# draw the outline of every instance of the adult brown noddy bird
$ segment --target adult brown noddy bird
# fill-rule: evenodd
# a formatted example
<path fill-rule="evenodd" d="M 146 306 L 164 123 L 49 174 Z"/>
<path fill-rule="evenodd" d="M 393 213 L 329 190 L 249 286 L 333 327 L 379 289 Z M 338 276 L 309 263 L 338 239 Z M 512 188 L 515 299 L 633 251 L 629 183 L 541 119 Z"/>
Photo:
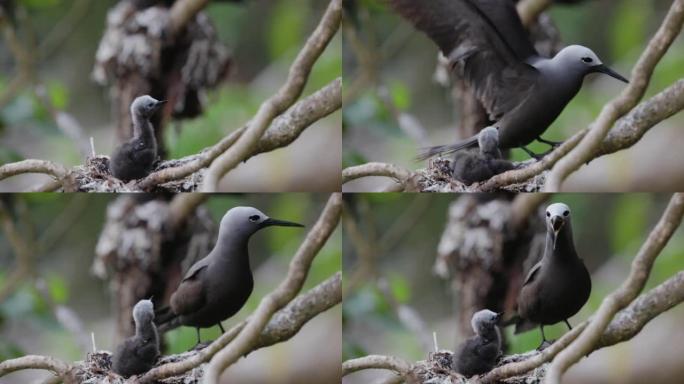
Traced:
<path fill-rule="evenodd" d="M 112 370 L 116 373 L 122 376 L 127 377 L 144 373 L 150 370 L 154 365 L 160 354 L 158 335 L 156 327 L 153 322 L 154 318 L 153 302 L 149 300 L 141 300 L 133 307 L 133 317 L 135 324 L 135 335 L 127 339 L 121 344 L 117 348 L 112 358 Z"/>
<path fill-rule="evenodd" d="M 539 157 L 524 147 L 536 140 L 552 145 L 557 143 L 545 140 L 540 137 L 580 89 L 584 78 L 587 74 L 597 72 L 604 73 L 624 82 L 629 81 L 603 64 L 593 51 L 583 46 L 573 45 L 564 48 L 552 58 L 541 57 L 530 41 L 511 0 L 437 0 L 425 1 L 403 0 L 386 0 L 399 13 L 417 28 L 427 34 L 438 46 L 454 70 L 458 70 L 461 76 L 473 91 L 499 129 L 499 148 L 521 148 L 534 157 Z M 425 159 L 441 153 L 450 153 L 477 145 L 477 135 L 454 144 L 431 147 L 419 155 L 418 159 Z"/>
<path fill-rule="evenodd" d="M 225 332 L 220 322 L 232 316 L 240 310 L 251 294 L 253 287 L 253 277 L 249 262 L 248 243 L 251 236 L 262 228 L 273 226 L 304 227 L 303 225 L 287 221 L 272 219 L 254 207 L 236 207 L 229 210 L 221 220 L 216 244 L 208 255 L 191 266 L 178 287 L 171 297 L 169 308 L 159 311 L 158 324 L 168 324 L 168 327 L 179 325 L 193 326 L 197 329 L 198 345 L 200 341 L 199 328 L 205 328 L 217 325 Z"/>
<path fill-rule="evenodd" d="M 462 343 L 457 347 L 452 358 L 452 369 L 457 372 L 467 377 L 483 374 L 494 368 L 499 357 L 502 353 L 501 336 L 497 325 L 502 315 L 486 309 L 474 314 L 471 320 L 471 326 L 476 334 Z"/>
<path fill-rule="evenodd" d="M 518 296 L 518 319 L 515 334 L 529 329 L 535 324 L 539 324 L 542 336 L 541 349 L 547 341 L 542 327 L 564 321 L 570 330 L 570 325 L 567 319 L 577 313 L 588 300 L 591 290 L 591 278 L 582 260 L 578 257 L 573 240 L 570 210 L 568 206 L 562 203 L 555 203 L 546 208 L 546 221 L 547 231 L 545 251 L 541 261 L 534 266 L 528 273 Z"/>
<path fill-rule="evenodd" d="M 470 185 L 474 182 L 478 182 L 490 179 L 492 176 L 515 168 L 513 163 L 503 158 L 498 146 L 498 129 L 494 127 L 486 127 L 478 133 L 478 142 L 479 150 L 471 149 L 456 152 L 451 164 L 452 170 L 452 176 L 466 185 Z"/>
<path fill-rule="evenodd" d="M 135 99 L 131 105 L 130 110 L 132 117 L 133 133 L 133 137 L 116 148 L 111 157 L 110 166 L 112 175 L 123 181 L 127 181 L 142 178 L 146 176 L 152 171 L 153 165 L 157 158 L 157 144 L 154 133 L 154 128 L 149 120 L 155 112 L 161 108 L 165 101 L 159 101 L 148 95 L 144 95 Z"/>

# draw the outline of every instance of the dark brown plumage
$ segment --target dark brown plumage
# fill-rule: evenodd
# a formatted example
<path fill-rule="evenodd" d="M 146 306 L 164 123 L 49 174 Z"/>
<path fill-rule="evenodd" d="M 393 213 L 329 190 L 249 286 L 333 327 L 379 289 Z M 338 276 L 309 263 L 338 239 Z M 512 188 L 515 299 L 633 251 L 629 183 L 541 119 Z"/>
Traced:
<path fill-rule="evenodd" d="M 213 250 L 205 257 L 197 262 L 188 270 L 180 284 L 171 297 L 169 310 L 161 310 L 158 320 L 159 325 L 169 323 L 168 327 L 179 325 L 191 326 L 197 328 L 199 344 L 199 329 L 217 325 L 223 330 L 220 322 L 232 316 L 240 310 L 251 294 L 254 283 L 249 261 L 248 244 L 251 235 L 268 226 L 290 226 L 303 227 L 299 224 L 270 218 L 255 208 L 249 207 L 235 207 L 228 211 L 221 220 L 217 242 Z"/>
<path fill-rule="evenodd" d="M 574 245 L 569 207 L 561 202 L 549 206 L 546 211 L 547 235 L 545 252 L 542 260 L 529 271 L 518 298 L 518 314 L 521 319 L 516 325 L 516 333 L 529 329 L 536 324 L 540 326 L 542 337 L 542 346 L 546 341 L 542 326 L 564 321 L 570 329 L 567 319 L 577 313 L 588 300 L 591 290 L 591 281 L 590 276 L 582 260 L 578 256 Z"/>

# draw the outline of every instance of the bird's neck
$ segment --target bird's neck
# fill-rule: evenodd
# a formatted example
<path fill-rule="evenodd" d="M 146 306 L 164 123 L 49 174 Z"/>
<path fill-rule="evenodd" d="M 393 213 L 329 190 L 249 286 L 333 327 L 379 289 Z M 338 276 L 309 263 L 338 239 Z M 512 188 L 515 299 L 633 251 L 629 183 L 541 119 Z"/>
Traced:
<path fill-rule="evenodd" d="M 555 243 L 555 248 L 554 245 L 553 232 L 547 229 L 546 244 L 546 255 L 553 255 L 552 260 L 563 260 L 576 255 L 571 226 L 567 223 L 558 233 Z"/>
<path fill-rule="evenodd" d="M 147 119 L 143 117 L 133 113 L 133 131 L 135 139 L 140 139 L 149 144 L 156 143 L 153 126 L 151 122 Z"/>
<path fill-rule="evenodd" d="M 156 328 L 153 323 L 136 323 L 136 336 L 142 338 L 146 340 L 158 340 L 157 332 Z"/>
<path fill-rule="evenodd" d="M 219 255 L 219 262 L 228 262 L 234 268 L 245 268 L 250 269 L 248 250 L 249 237 L 234 231 L 219 231 L 218 241 L 215 247 L 215 253 Z"/>

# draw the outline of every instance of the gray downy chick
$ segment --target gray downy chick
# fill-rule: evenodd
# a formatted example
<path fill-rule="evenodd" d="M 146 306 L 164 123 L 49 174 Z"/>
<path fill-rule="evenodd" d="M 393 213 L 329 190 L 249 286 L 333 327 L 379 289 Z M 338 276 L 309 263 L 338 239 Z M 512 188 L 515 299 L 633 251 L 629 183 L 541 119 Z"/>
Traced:
<path fill-rule="evenodd" d="M 132 116 L 133 132 L 133 137 L 116 148 L 111 156 L 110 165 L 112 175 L 117 178 L 125 182 L 147 176 L 153 170 L 153 165 L 157 158 L 157 144 L 154 132 L 154 128 L 150 121 L 153 114 L 161 108 L 165 101 L 159 101 L 148 95 L 144 95 L 135 99 L 131 105 L 130 112 Z"/>
<path fill-rule="evenodd" d="M 490 126 L 481 130 L 478 135 L 478 141 L 479 151 L 474 149 L 455 152 L 452 163 L 452 174 L 453 178 L 467 185 L 489 179 L 495 175 L 515 168 L 512 162 L 502 158 L 501 152 L 499 148 L 499 132 L 496 127 Z"/>
<path fill-rule="evenodd" d="M 452 359 L 452 369 L 457 372 L 467 377 L 483 374 L 495 367 L 498 359 L 502 355 L 501 337 L 499 329 L 497 325 L 501 318 L 501 314 L 485 309 L 474 314 L 471 321 L 471 325 L 475 333 L 475 335 L 466 340 L 457 347 Z"/>
<path fill-rule="evenodd" d="M 141 300 L 133 307 L 133 317 L 135 324 L 135 335 L 127 339 L 117 347 L 112 359 L 112 370 L 116 373 L 124 377 L 128 377 L 145 373 L 153 367 L 160 354 L 159 345 L 159 339 L 156 327 L 153 322 L 154 318 L 154 310 L 152 301 L 148 300 Z"/>
<path fill-rule="evenodd" d="M 589 298 L 591 290 L 591 279 L 582 259 L 578 255 L 575 248 L 572 232 L 571 216 L 569 207 L 562 203 L 556 203 L 548 206 L 546 210 L 546 226 L 547 230 L 545 251 L 541 261 L 531 268 L 527 275 L 520 292 L 518 299 L 518 315 L 520 319 L 516 325 L 516 334 L 530 329 L 539 324 L 542 336 L 541 350 L 547 342 L 543 329 L 544 325 L 549 325 L 564 321 L 570 330 L 568 319 L 579 311 Z"/>

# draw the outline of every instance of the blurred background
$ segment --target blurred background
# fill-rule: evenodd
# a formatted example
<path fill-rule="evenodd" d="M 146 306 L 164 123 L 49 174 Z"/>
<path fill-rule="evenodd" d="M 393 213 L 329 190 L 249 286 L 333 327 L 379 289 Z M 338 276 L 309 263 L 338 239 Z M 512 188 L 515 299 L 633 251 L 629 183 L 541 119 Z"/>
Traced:
<path fill-rule="evenodd" d="M 91 332 L 98 349 L 113 351 L 117 342 L 118 296 L 126 296 L 126 290 L 117 291 L 118 267 L 107 265 L 107 279 L 96 277 L 101 246 L 107 210 L 116 210 L 116 199 L 127 199 L 131 196 L 97 195 L 18 194 L 2 196 L 2 231 L 0 235 L 0 361 L 29 354 L 50 355 L 66 361 L 84 360 L 86 352 L 92 351 Z M 302 223 L 307 228 L 269 228 L 255 234 L 250 243 L 250 258 L 255 280 L 254 290 L 247 304 L 233 317 L 223 322 L 226 329 L 243 320 L 256 309 L 261 298 L 276 287 L 285 276 L 291 258 L 322 210 L 328 196 L 311 194 L 283 194 L 279 195 L 213 195 L 200 207 L 216 225 L 227 210 L 238 205 L 254 206 L 270 216 Z M 291 340 L 252 352 L 229 369 L 224 378 L 225 382 L 254 383 L 329 383 L 339 381 L 341 352 L 341 308 L 337 306 L 311 319 Z M 341 270 L 341 232 L 338 228 L 314 261 L 302 292 L 307 291 Z M 190 350 L 196 343 L 195 329 L 182 327 L 166 334 L 164 355 Z M 45 371 L 21 371 L 1 378 L 3 384 L 26 383 L 48 376 Z M 8 221 L 15 228 L 30 255 L 27 262 L 17 263 L 15 252 L 16 236 L 8 237 Z M 202 330 L 202 341 L 214 340 L 220 333 L 218 327 Z M 25 269 L 20 282 L 10 285 L 10 281 L 18 269 Z M 136 275 L 135 267 L 126 271 L 143 284 L 145 276 Z M 118 263 L 125 263 L 127 259 L 119 257 Z M 214 240 L 216 227 L 209 234 Z"/>
<path fill-rule="evenodd" d="M 516 240 L 500 224 L 508 221 L 508 196 L 479 195 L 383 194 L 345 194 L 345 233 L 343 242 L 344 290 L 343 319 L 343 360 L 374 354 L 398 356 L 409 361 L 424 360 L 434 349 L 432 337 L 434 331 L 440 349 L 453 350 L 470 329 L 470 317 L 461 312 L 481 309 L 471 308 L 473 297 L 485 290 L 490 294 L 484 301 L 505 305 L 512 292 L 492 293 L 503 280 L 516 284 L 514 270 L 521 269 L 519 264 L 504 266 L 499 276 L 496 271 L 502 258 L 505 263 L 517 258 Z M 657 194 L 558 194 L 550 196 L 531 216 L 530 223 L 543 223 L 543 211 L 552 202 L 563 202 L 570 205 L 576 249 L 592 275 L 592 290 L 590 299 L 580 312 L 570 319 L 572 326 L 580 323 L 596 311 L 602 299 L 618 287 L 628 274 L 631 262 L 645 238 L 660 217 L 670 196 Z M 679 305 L 655 318 L 632 340 L 593 352 L 568 371 L 563 383 L 680 383 L 684 373 L 681 362 L 684 346 L 675 341 L 684 338 L 684 306 Z M 684 236 L 680 227 L 656 260 L 645 290 L 654 287 L 684 268 Z M 536 349 L 542 339 L 538 328 L 516 336 L 510 327 L 504 330 L 508 355 Z M 344 377 L 345 384 L 374 382 L 389 375 L 387 371 L 367 370 Z M 548 339 L 556 339 L 568 330 L 564 324 L 544 327 Z M 488 252 L 464 251 L 466 247 L 487 249 L 489 239 L 497 245 L 497 237 L 502 237 L 503 249 L 493 246 Z M 492 289 L 488 281 L 491 275 L 496 279 Z M 538 232 L 545 227 L 534 224 L 533 231 Z M 500 219 L 482 219 L 489 214 Z"/>
<path fill-rule="evenodd" d="M 208 103 L 204 113 L 197 118 L 172 122 L 166 126 L 164 141 L 169 158 L 177 158 L 195 153 L 215 143 L 247 122 L 265 99 L 272 95 L 283 83 L 293 59 L 319 21 L 328 2 L 312 0 L 247 0 L 240 4 L 211 1 L 205 9 L 221 40 L 233 54 L 228 79 L 207 93 Z M 115 138 L 115 112 L 108 88 L 97 85 L 91 77 L 98 43 L 104 32 L 108 9 L 118 3 L 114 0 L 15 0 L 15 14 L 19 21 L 16 33 L 18 40 L 24 43 L 34 42 L 37 46 L 36 79 L 54 108 L 68 113 L 79 123 L 86 138 L 93 136 L 97 153 L 109 155 L 118 142 Z M 223 182 L 232 191 L 330 191 L 339 189 L 341 153 L 341 113 L 334 113 L 311 126 L 290 146 L 252 158 L 232 171 Z M 83 163 L 77 144 L 58 128 L 44 101 L 38 98 L 32 88 L 13 89 L 12 80 L 19 76 L 19 70 L 4 39 L 0 46 L 0 164 L 27 158 L 46 159 L 72 166 Z M 308 95 L 341 75 L 341 38 L 337 35 L 316 64 L 304 93 Z M 47 177 L 40 175 L 17 176 L 0 183 L 0 191 L 14 191 L 41 184 Z M 5 20 L 2 27 L 6 28 L 10 20 Z"/>
<path fill-rule="evenodd" d="M 460 116 L 456 108 L 460 103 L 445 74 L 436 72 L 438 49 L 433 42 L 376 0 L 355 0 L 354 17 L 346 17 L 344 27 L 344 110 L 343 115 L 344 167 L 375 161 L 397 164 L 410 169 L 424 168 L 425 164 L 414 161 L 419 148 L 455 142 L 458 137 Z M 627 77 L 648 42 L 659 26 L 672 1 L 613 0 L 609 1 L 582 1 L 575 5 L 552 5 L 547 12 L 560 34 L 562 45 L 579 44 L 590 47 L 605 63 Z M 684 189 L 684 151 L 661 156 L 654 155 L 671 145 L 684 145 L 683 116 L 678 114 L 654 127 L 641 141 L 629 149 L 594 160 L 568 179 L 564 186 L 567 191 L 669 191 Z M 544 135 L 547 139 L 561 141 L 589 125 L 598 115 L 603 105 L 621 92 L 625 85 L 607 76 L 591 75 L 585 78 L 583 88 Z M 681 38 L 676 40 L 655 70 L 645 97 L 653 96 L 684 75 L 684 42 Z M 390 182 L 382 178 L 366 178 L 345 184 L 345 192 L 377 190 Z M 521 149 L 511 151 L 512 160 L 521 160 L 529 158 Z M 536 142 L 529 148 L 538 153 L 548 150 L 548 146 Z"/>

